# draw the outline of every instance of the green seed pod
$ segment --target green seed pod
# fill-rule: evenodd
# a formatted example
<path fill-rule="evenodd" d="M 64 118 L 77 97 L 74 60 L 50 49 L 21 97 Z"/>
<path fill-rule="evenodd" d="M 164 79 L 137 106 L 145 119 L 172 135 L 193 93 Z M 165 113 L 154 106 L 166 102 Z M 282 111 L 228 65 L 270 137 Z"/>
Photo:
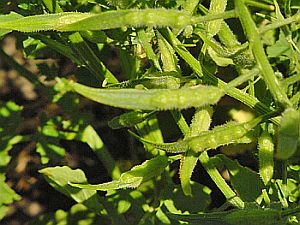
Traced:
<path fill-rule="evenodd" d="M 146 140 L 134 134 L 133 135 L 138 138 L 141 142 L 151 144 L 155 147 L 164 151 L 174 153 L 181 153 L 185 152 L 190 149 L 197 153 L 200 152 L 211 149 L 214 149 L 220 146 L 231 144 L 245 143 L 249 143 L 253 141 L 253 137 L 251 133 L 252 129 L 254 128 L 262 121 L 263 117 L 259 117 L 249 122 L 243 123 L 238 124 L 233 122 L 228 123 L 225 125 L 215 127 L 213 130 L 205 131 L 201 132 L 198 136 L 191 137 L 183 140 L 171 143 L 154 143 Z"/>
<path fill-rule="evenodd" d="M 274 146 L 272 138 L 268 132 L 264 130 L 260 137 L 258 139 L 258 147 L 259 167 L 259 173 L 265 185 L 272 179 L 274 171 Z"/>
<path fill-rule="evenodd" d="M 278 159 L 286 160 L 287 159 L 291 157 L 296 152 L 297 148 L 298 141 L 299 135 L 300 113 L 296 110 L 292 108 L 287 108 L 282 114 L 282 118 L 278 129 L 277 142 L 277 153 L 276 155 Z"/>
<path fill-rule="evenodd" d="M 73 90 L 87 98 L 100 103 L 116 107 L 128 109 L 153 110 L 160 110 L 183 109 L 194 107 L 199 107 L 217 103 L 224 93 L 222 89 L 212 86 L 199 85 L 192 87 L 177 89 L 152 89 L 148 90 L 128 89 L 112 89 L 94 88 L 72 82 L 69 83 Z"/>
<path fill-rule="evenodd" d="M 115 117 L 111 120 L 108 122 L 108 126 L 113 129 L 118 129 L 127 127 L 131 127 L 143 121 L 148 118 L 155 113 L 153 112 L 147 113 L 139 111 L 134 111 L 126 113 L 125 113 L 119 116 Z"/>

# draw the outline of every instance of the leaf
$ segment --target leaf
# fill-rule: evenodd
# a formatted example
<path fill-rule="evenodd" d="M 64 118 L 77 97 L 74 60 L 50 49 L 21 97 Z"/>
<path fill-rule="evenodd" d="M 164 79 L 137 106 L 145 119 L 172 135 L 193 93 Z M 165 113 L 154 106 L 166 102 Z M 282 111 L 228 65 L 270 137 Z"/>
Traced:
<path fill-rule="evenodd" d="M 14 12 L 10 12 L 10 14 L 4 15 L 0 15 L 0 23 L 2 22 L 11 21 L 22 18 L 24 16 L 21 16 L 21 15 Z M 4 36 L 6 34 L 11 32 L 13 30 L 11 29 L 1 29 L 1 26 L 0 29 L 0 37 Z"/>
<path fill-rule="evenodd" d="M 280 123 L 277 136 L 278 140 L 277 147 L 277 151 L 276 155 L 278 159 L 285 160 L 293 156 L 297 149 L 298 140 L 299 136 L 300 114 L 298 111 L 292 108 L 288 108 L 282 113 L 282 117 Z"/>
<path fill-rule="evenodd" d="M 194 196 L 186 196 L 183 192 L 182 188 L 178 185 L 170 184 L 168 186 L 163 192 L 161 198 L 161 200 L 164 205 L 170 212 L 174 213 L 187 212 L 191 213 L 198 212 L 202 212 L 206 210 L 208 210 L 207 209 L 211 203 L 211 189 L 208 187 L 193 181 L 191 183 L 191 188 L 193 195 Z M 185 204 L 188 202 L 190 204 Z"/>
<path fill-rule="evenodd" d="M 101 212 L 103 207 L 98 196 L 96 191 L 92 190 L 84 190 L 73 187 L 67 184 L 70 182 L 79 183 L 86 183 L 87 181 L 84 173 L 79 169 L 74 170 L 66 166 L 61 167 L 58 166 L 54 167 L 48 167 L 38 171 L 45 176 L 48 183 L 57 190 L 76 201 L 76 202 L 81 203 L 91 209 L 97 213 Z"/>
<path fill-rule="evenodd" d="M 279 37 L 279 38 L 274 45 L 267 47 L 267 51 L 268 57 L 273 58 L 277 58 L 281 56 L 284 56 L 284 58 L 288 58 L 292 52 L 291 51 L 290 46 L 288 42 L 285 38 L 283 33 L 281 31 Z"/>
<path fill-rule="evenodd" d="M 11 158 L 11 157 L 8 153 L 8 152 L 13 146 L 13 145 L 18 143 L 22 141 L 22 136 L 18 135 L 17 134 L 18 127 L 22 120 L 21 113 L 21 112 L 23 108 L 15 103 L 11 101 L 9 101 L 5 103 L 0 101 L 0 165 L 1 167 L 5 167 L 9 162 Z"/>
<path fill-rule="evenodd" d="M 100 217 L 93 212 L 92 212 L 85 206 L 81 204 L 76 204 L 71 207 L 69 211 L 64 211 L 61 209 L 58 210 L 54 213 L 44 214 L 38 218 L 33 220 L 28 224 L 33 225 L 56 225 L 75 224 L 93 225 L 102 224 L 109 224 L 109 218 L 101 217 Z"/>
<path fill-rule="evenodd" d="M 218 212 L 207 213 L 201 214 L 192 214 L 188 215 L 180 214 L 167 214 L 175 220 L 179 220 L 186 221 L 197 224 L 210 225 L 216 225 L 220 224 L 229 225 L 253 225 L 260 224 L 269 225 L 282 224 L 283 220 L 281 216 L 281 211 L 273 209 L 252 208 L 254 209 L 233 210 Z"/>
<path fill-rule="evenodd" d="M 238 161 L 234 161 L 230 159 L 224 155 L 218 155 L 214 157 L 221 159 L 223 164 L 224 163 L 230 174 L 230 181 L 233 187 L 241 198 L 243 200 L 247 202 L 254 202 L 261 193 L 264 186 L 262 181 L 260 178 L 259 174 L 250 169 L 246 167 L 241 166 Z"/>
<path fill-rule="evenodd" d="M 63 157 L 65 154 L 65 150 L 64 148 L 60 146 L 59 139 L 55 138 L 48 137 L 41 135 L 37 137 L 38 141 L 36 145 L 36 151 L 40 154 L 41 158 L 41 162 L 42 164 L 46 164 L 48 163 L 50 159 L 57 157 Z"/>
<path fill-rule="evenodd" d="M 188 195 L 192 195 L 190 181 L 191 181 L 191 177 L 195 167 L 198 160 L 199 154 L 195 154 L 195 153 L 191 151 L 187 151 L 182 157 L 180 163 L 180 169 L 179 171 L 181 184 L 184 194 Z M 186 138 L 196 136 L 202 132 L 208 130 L 210 126 L 211 120 L 212 109 L 209 107 L 205 107 L 207 108 L 198 108 L 195 113 L 190 126 L 189 132 L 186 136 Z"/>
<path fill-rule="evenodd" d="M 70 82 L 72 89 L 83 96 L 99 103 L 121 108 L 130 109 L 153 110 L 185 109 L 192 107 L 199 107 L 217 103 L 224 94 L 223 90 L 213 86 L 196 85 L 196 86 L 178 89 L 152 89 L 148 90 L 130 89 L 103 89 L 89 87 L 78 83 Z M 193 95 L 193 99 L 189 97 Z"/>
<path fill-rule="evenodd" d="M 8 209 L 7 206 L 15 201 L 17 201 L 21 199 L 21 196 L 20 196 L 12 189 L 5 183 L 5 176 L 4 174 L 0 174 L 0 212 L 0 220 L 4 217 Z"/>
<path fill-rule="evenodd" d="M 80 184 L 81 182 L 76 182 L 70 181 L 69 184 L 74 187 L 83 188 L 81 189 L 98 190 L 105 191 L 126 188 L 136 188 L 143 182 L 147 181 L 155 176 L 160 175 L 168 164 L 168 158 L 165 156 L 158 156 L 152 159 L 147 160 L 140 165 L 134 166 L 131 170 L 121 174 L 120 179 L 109 182 L 95 185 L 87 184 Z"/>

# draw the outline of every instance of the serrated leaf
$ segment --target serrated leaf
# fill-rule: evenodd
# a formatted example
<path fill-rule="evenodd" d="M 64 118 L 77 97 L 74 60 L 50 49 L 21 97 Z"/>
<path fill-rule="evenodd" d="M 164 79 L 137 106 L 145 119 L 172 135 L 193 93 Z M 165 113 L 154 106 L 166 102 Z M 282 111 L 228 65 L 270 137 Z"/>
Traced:
<path fill-rule="evenodd" d="M 74 170 L 66 166 L 61 167 L 57 166 L 55 167 L 48 167 L 38 171 L 45 176 L 48 183 L 57 190 L 69 197 L 73 199 L 77 202 L 83 204 L 97 213 L 101 212 L 103 208 L 96 191 L 92 190 L 82 190 L 68 185 L 69 182 L 78 183 L 86 183 L 87 181 L 86 177 L 82 170 L 78 169 Z"/>
<path fill-rule="evenodd" d="M 23 16 L 14 12 L 9 13 L 11 14 L 4 15 L 0 15 L 0 21 L 3 22 L 7 21 L 11 21 L 22 18 Z M 13 30 L 11 29 L 1 29 L 0 27 L 0 37 L 5 35 L 6 34 L 11 32 Z"/>
<path fill-rule="evenodd" d="M 232 185 L 238 194 L 241 199 L 247 202 L 253 202 L 258 198 L 256 197 L 260 196 L 264 185 L 258 173 L 255 172 L 249 168 L 241 166 L 237 160 L 234 160 L 234 161 L 230 159 L 224 155 L 217 155 L 216 157 L 222 160 L 222 161 L 228 170 L 230 174 L 230 181 Z"/>
<path fill-rule="evenodd" d="M 128 188 L 136 188 L 143 182 L 147 181 L 155 176 L 160 175 L 168 164 L 168 158 L 165 156 L 158 156 L 152 159 L 147 160 L 140 165 L 134 166 L 131 170 L 121 174 L 120 179 L 109 182 L 95 185 L 87 184 L 80 184 L 80 182 L 68 182 L 71 186 L 80 188 L 84 189 L 105 191 L 117 189 Z"/>
<path fill-rule="evenodd" d="M 198 161 L 199 153 L 197 154 L 191 151 L 187 151 L 182 157 L 180 163 L 180 168 L 179 172 L 182 189 L 185 195 L 192 195 L 190 181 L 191 183 L 191 177 L 197 162 Z M 186 138 L 195 136 L 199 135 L 203 131 L 204 131 L 208 130 L 210 126 L 211 120 L 212 109 L 209 107 L 205 107 L 207 108 L 198 108 L 195 113 L 192 120 L 189 131 L 189 133 L 185 136 Z"/>

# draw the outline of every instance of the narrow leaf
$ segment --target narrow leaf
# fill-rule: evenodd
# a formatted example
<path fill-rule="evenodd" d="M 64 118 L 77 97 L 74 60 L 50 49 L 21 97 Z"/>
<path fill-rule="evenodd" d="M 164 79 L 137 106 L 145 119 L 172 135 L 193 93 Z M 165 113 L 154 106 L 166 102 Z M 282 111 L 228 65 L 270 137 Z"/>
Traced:
<path fill-rule="evenodd" d="M 196 154 L 192 151 L 187 151 L 181 158 L 179 174 L 180 172 L 180 178 L 181 184 L 183 191 L 186 195 L 190 195 L 192 194 L 191 189 L 191 182 L 190 184 L 192 174 L 198 160 L 199 154 Z M 198 108 L 195 113 L 191 123 L 189 132 L 186 136 L 186 138 L 195 136 L 199 135 L 203 131 L 204 131 L 208 130 L 210 126 L 212 110 L 209 106 L 205 108 Z"/>

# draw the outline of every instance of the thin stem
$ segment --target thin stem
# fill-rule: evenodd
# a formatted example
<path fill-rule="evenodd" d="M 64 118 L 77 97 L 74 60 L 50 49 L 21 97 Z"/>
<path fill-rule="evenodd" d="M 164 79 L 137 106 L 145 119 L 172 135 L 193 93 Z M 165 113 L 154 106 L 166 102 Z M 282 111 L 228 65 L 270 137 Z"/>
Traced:
<path fill-rule="evenodd" d="M 275 9 L 276 8 L 272 5 L 269 5 L 262 3 L 251 0 L 246 0 L 245 3 L 246 4 L 250 6 L 252 6 L 263 9 L 271 11 L 274 11 Z"/>
<path fill-rule="evenodd" d="M 230 10 L 223 13 L 211 15 L 199 16 L 196 17 L 196 16 L 191 19 L 192 24 L 197 24 L 210 21 L 221 19 L 225 19 L 236 18 L 237 16 L 235 10 Z"/>
<path fill-rule="evenodd" d="M 13 68 L 22 76 L 32 83 L 36 88 L 40 90 L 44 90 L 45 88 L 45 86 L 41 83 L 36 75 L 22 66 L 18 63 L 10 56 L 3 51 L 4 50 L 0 48 L 0 58 L 12 68 Z"/>
<path fill-rule="evenodd" d="M 185 135 L 189 132 L 189 127 L 185 120 L 185 119 L 180 111 L 178 111 L 172 110 L 171 113 L 176 123 L 184 136 Z"/>
<path fill-rule="evenodd" d="M 69 40 L 71 41 L 70 45 L 74 52 L 78 54 L 78 55 L 86 66 L 99 81 L 104 81 L 102 80 L 106 79 L 107 83 L 118 83 L 118 81 L 115 77 L 106 67 L 100 60 L 89 46 L 84 40 L 80 34 L 81 33 L 75 32 L 77 33 L 72 34 L 69 36 Z"/>
<path fill-rule="evenodd" d="M 281 88 L 272 68 L 264 51 L 263 45 L 260 39 L 260 35 L 248 9 L 245 4 L 245 0 L 235 0 L 235 6 L 236 12 L 239 16 L 239 18 L 245 31 L 251 46 L 253 54 L 257 62 L 262 74 L 262 76 L 267 86 L 274 98 L 278 103 L 286 108 L 292 106 L 292 105 L 283 89 Z"/>
<path fill-rule="evenodd" d="M 285 26 L 292 23 L 296 22 L 300 22 L 300 13 L 296 13 L 296 14 L 288 18 L 284 19 L 277 20 L 274 22 L 263 27 L 262 27 L 258 30 L 259 34 L 262 34 L 270 30 L 273 30 L 283 26 Z"/>
<path fill-rule="evenodd" d="M 226 89 L 227 83 L 218 78 L 212 74 L 208 72 L 208 73 L 203 74 L 201 65 L 199 61 L 194 58 L 191 54 L 181 43 L 173 34 L 169 29 L 163 29 L 165 30 L 160 30 L 162 35 L 167 39 L 174 49 L 186 62 L 194 71 L 200 78 L 205 78 L 209 82 L 223 89 Z M 231 88 L 226 90 L 226 93 L 233 98 L 238 100 L 251 108 L 255 108 L 258 113 L 262 114 L 266 114 L 272 112 L 273 110 L 266 106 L 253 96 L 250 95 L 236 88 Z M 279 122 L 279 118 L 272 118 L 271 121 L 278 125 L 280 121 Z"/>

